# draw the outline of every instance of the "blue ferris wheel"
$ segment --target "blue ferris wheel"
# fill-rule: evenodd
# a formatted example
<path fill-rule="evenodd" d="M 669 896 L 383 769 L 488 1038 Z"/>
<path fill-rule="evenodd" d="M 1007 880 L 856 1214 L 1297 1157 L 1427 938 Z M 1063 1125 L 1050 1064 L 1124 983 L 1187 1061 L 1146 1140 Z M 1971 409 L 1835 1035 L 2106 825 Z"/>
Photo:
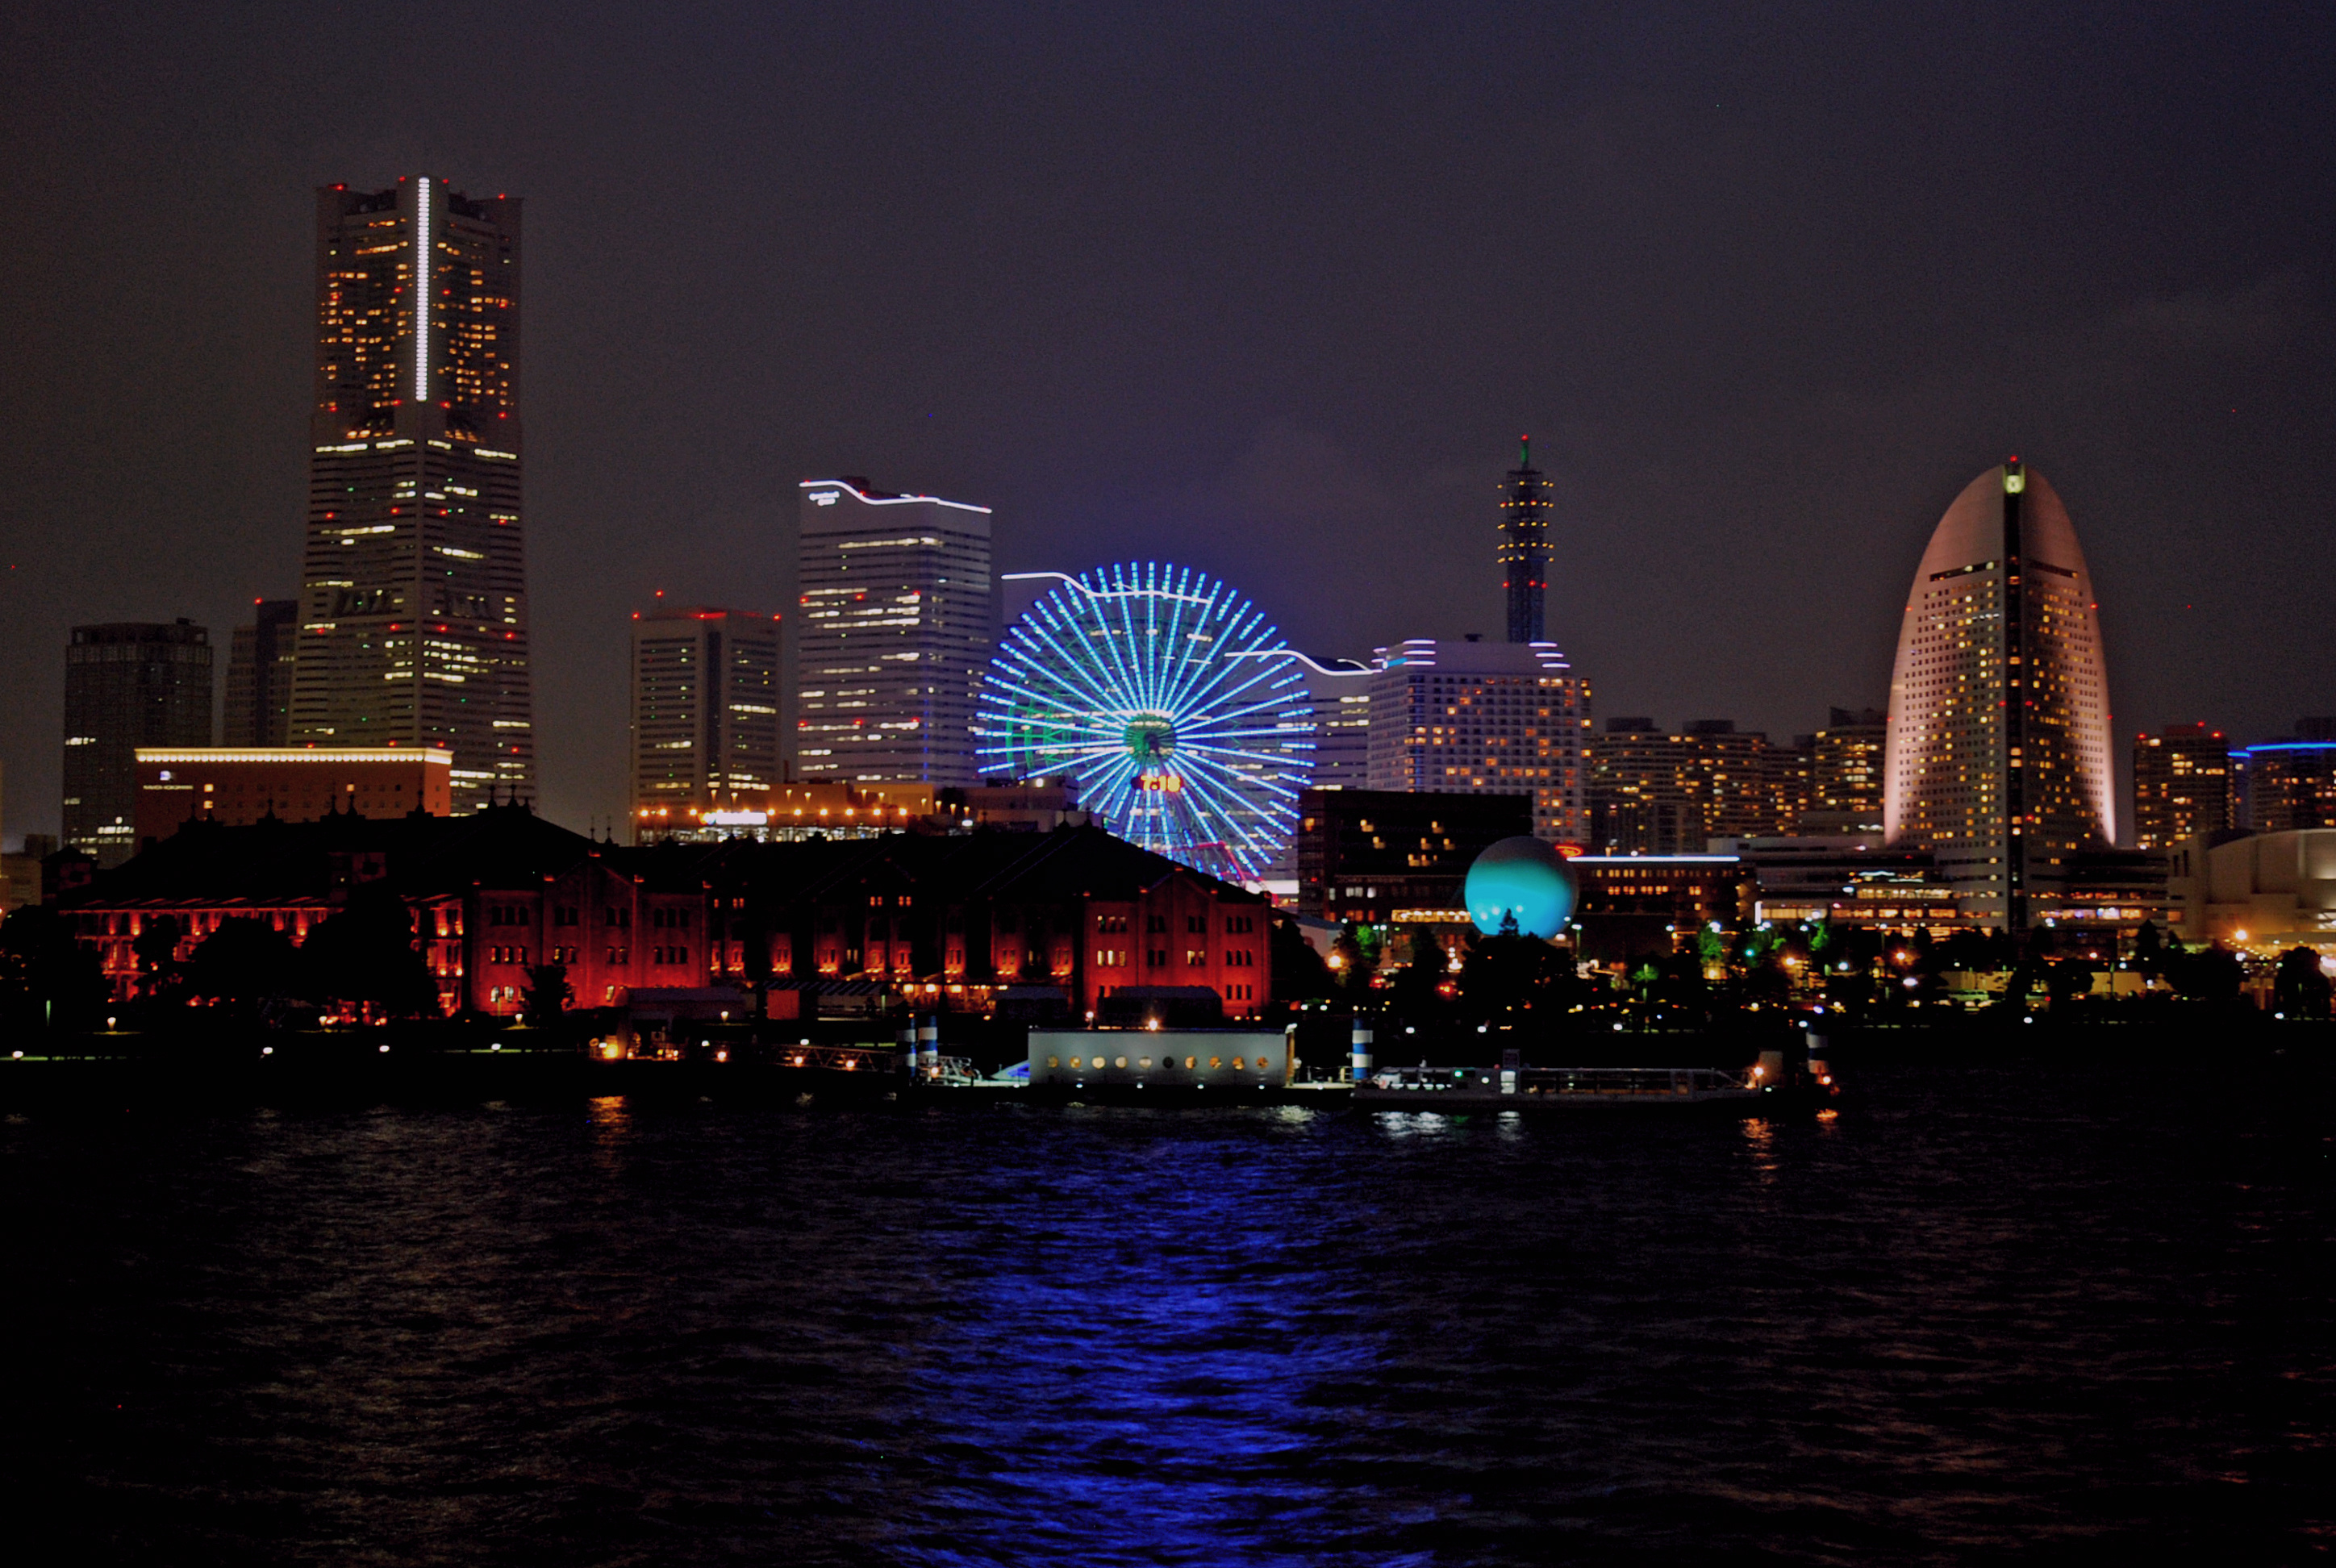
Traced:
<path fill-rule="evenodd" d="M 1276 630 L 1243 597 L 1203 573 L 1165 563 L 1131 561 L 1079 574 L 1033 573 L 1059 581 L 1003 635 L 981 688 L 977 752 L 983 773 L 1017 778 L 1066 777 L 1077 783 L 1082 805 L 1120 836 L 1210 874 L 1236 882 L 1261 879 L 1285 849 L 1296 827 L 1298 795 L 1312 776 L 1315 725 L 1306 686 Z"/>

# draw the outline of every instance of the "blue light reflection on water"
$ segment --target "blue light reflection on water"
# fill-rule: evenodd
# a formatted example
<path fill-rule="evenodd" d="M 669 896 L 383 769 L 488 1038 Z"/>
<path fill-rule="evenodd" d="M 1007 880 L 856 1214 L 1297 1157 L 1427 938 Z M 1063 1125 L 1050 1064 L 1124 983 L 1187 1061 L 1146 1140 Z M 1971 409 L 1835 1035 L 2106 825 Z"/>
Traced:
<path fill-rule="evenodd" d="M 1023 1456 L 1024 1480 L 1006 1497 L 984 1484 L 940 1489 L 932 1500 L 943 1517 L 916 1545 L 913 1557 L 942 1563 L 1058 1554 L 1065 1561 L 1169 1561 L 1321 1562 L 1329 1544 L 1352 1530 L 1356 1501 L 1311 1471 L 1320 1422 L 1305 1399 L 1372 1349 L 1335 1255 L 1348 1229 L 1338 1191 L 1305 1180 L 1311 1148 L 1292 1154 L 1287 1140 L 1319 1140 L 1312 1112 L 1245 1114 L 1234 1137 L 1192 1138 L 1189 1118 L 1073 1110 L 1066 1116 L 1094 1124 L 1085 1159 L 1020 1195 L 1021 1227 L 1005 1258 L 991 1258 L 959 1332 L 939 1336 L 918 1378 L 921 1419 L 938 1432 L 984 1433 L 984 1445 Z"/>
<path fill-rule="evenodd" d="M 1556 1118 L 1008 1109 L 899 1114 L 635 1105 L 11 1117 L 1 1129 L 11 1416 L 4 1457 L 28 1508 L 70 1523 L 99 1560 L 234 1561 L 1381 1563 L 1725 1557 L 1908 1563 L 2175 1546 L 2270 1561 L 2330 1537 L 2331 1309 L 2320 1276 L 2331 1229 L 2325 1073 L 2272 1094 L 2078 1072 L 1904 1069 L 1874 1076 L 1865 1107 L 1827 1121 L 1619 1125 Z"/>

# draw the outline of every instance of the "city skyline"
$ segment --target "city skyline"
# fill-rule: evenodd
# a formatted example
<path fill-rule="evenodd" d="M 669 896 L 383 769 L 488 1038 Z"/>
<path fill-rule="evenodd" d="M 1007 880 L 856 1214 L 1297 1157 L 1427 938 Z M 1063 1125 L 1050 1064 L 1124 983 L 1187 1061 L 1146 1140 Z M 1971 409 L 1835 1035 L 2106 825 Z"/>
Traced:
<path fill-rule="evenodd" d="M 313 184 L 382 189 L 413 168 L 529 197 L 531 577 L 546 810 L 569 822 L 623 811 L 623 653 L 606 628 L 659 589 L 690 602 L 792 603 L 785 492 L 803 476 L 851 472 L 999 508 L 998 570 L 1169 554 L 1259 592 L 1296 647 L 1352 658 L 1404 637 L 1502 636 L 1504 607 L 1483 569 L 1488 484 L 1524 429 L 1556 502 L 1548 623 L 1613 711 L 1728 715 L 1776 735 L 1812 729 L 1828 706 L 1880 706 L 1891 632 L 1922 528 L 1981 461 L 2016 449 L 2047 468 L 2088 526 L 2115 656 L 2111 706 L 2129 730 L 2203 719 L 2247 742 L 2331 705 L 2313 688 L 2331 660 L 2312 545 L 2336 490 L 2326 443 L 2325 108 L 2307 91 L 2325 24 L 2256 17 L 2119 38 L 2047 17 L 1990 23 L 1986 66 L 1910 21 L 1862 18 L 1818 50 L 1696 22 L 1655 41 L 1596 20 L 1503 30 L 1504 49 L 1392 24 L 1329 40 L 1310 106 L 1211 64 L 1299 47 L 1290 22 L 1134 33 L 1100 17 L 1087 44 L 1145 62 L 1130 99 L 1092 61 L 962 19 L 872 93 L 785 67 L 807 48 L 868 63 L 866 38 L 798 16 L 725 34 L 693 22 L 669 35 L 710 94 L 581 34 L 574 60 L 542 62 L 494 26 L 495 91 L 463 73 L 391 94 L 388 76 L 324 91 L 304 66 L 161 15 L 91 56 L 70 23 L 6 63 L 24 143 L 21 252 L 0 458 L 10 478 L 0 663 L 37 670 L 74 623 L 190 617 L 219 635 L 298 580 Z M 0 720 L 8 834 L 54 826 L 61 694 L 41 679 Z M 148 81 L 149 117 L 107 115 L 69 87 L 102 65 Z M 1420 120 L 1407 131 L 1340 110 L 1397 61 Z M 1035 118 L 1010 131 L 968 111 L 1002 81 L 1037 93 Z M 371 49 L 363 25 L 321 16 L 315 51 Z M 1483 73 L 1542 84 L 1526 102 L 1483 92 Z M 2065 118 L 2001 113 L 2048 85 Z M 615 139 L 599 127 L 614 102 L 646 131 Z M 1480 148 L 1516 149 L 1491 180 Z"/>
<path fill-rule="evenodd" d="M 893 641 L 904 637 L 918 643 L 920 650 L 912 655 L 931 667 L 942 643 L 953 648 L 963 643 L 966 656 L 951 656 L 971 671 L 970 651 L 979 640 L 980 627 L 956 625 L 966 618 L 969 602 L 971 620 L 987 625 L 995 620 L 1001 635 L 1005 625 L 997 619 L 1000 591 L 1017 579 L 1047 579 L 1062 575 L 1050 572 L 1007 574 L 1002 579 L 989 570 L 989 509 L 928 495 L 903 495 L 868 488 L 868 482 L 856 476 L 842 480 L 804 480 L 797 487 L 807 519 L 797 530 L 797 557 L 802 565 L 802 579 L 820 586 L 801 596 L 802 618 L 785 640 L 791 645 L 799 641 L 804 629 L 813 631 L 813 654 L 831 663 L 846 651 L 831 628 L 815 623 L 835 619 L 839 613 L 855 615 L 869 624 L 861 629 L 894 628 L 880 635 Z M 836 754 L 828 747 L 833 737 L 824 733 L 833 726 L 820 726 L 835 694 L 822 688 L 833 685 L 833 667 L 807 692 L 793 654 L 785 660 L 783 678 L 778 629 L 784 618 L 774 613 L 756 635 L 767 632 L 768 649 L 754 661 L 755 692 L 774 704 L 768 710 L 757 706 L 753 712 L 768 716 L 766 722 L 749 717 L 742 721 L 751 729 L 756 726 L 774 731 L 761 743 L 734 742 L 728 737 L 704 741 L 696 749 L 702 752 L 709 745 L 718 751 L 755 752 L 759 760 L 743 761 L 744 772 L 730 784 L 709 786 L 707 781 L 722 770 L 706 766 L 707 759 L 693 753 L 687 771 L 697 780 L 695 784 L 677 775 L 657 786 L 649 785 L 647 747 L 677 743 L 667 736 L 661 743 L 647 737 L 655 716 L 644 709 L 642 641 L 644 612 L 633 612 L 633 649 L 628 731 L 632 739 L 627 759 L 628 794 L 631 807 L 626 813 L 636 834 L 650 834 L 656 826 L 647 819 L 673 813 L 654 809 L 661 802 L 669 808 L 686 796 L 706 805 L 739 806 L 745 795 L 767 793 L 804 767 L 806 783 L 816 784 L 820 778 L 837 772 L 839 765 L 823 760 Z M 2064 686 L 2072 682 L 2087 688 L 2085 711 L 2068 724 L 2056 717 L 2051 727 L 2069 729 L 2072 747 L 2067 747 L 2073 770 L 2050 765 L 2032 776 L 2045 780 L 2047 787 L 2068 795 L 2071 803 L 2080 797 L 2087 822 L 2067 830 L 2076 835 L 2066 843 L 2049 846 L 2065 852 L 2087 845 L 2111 846 L 2134 837 L 2136 812 L 2147 814 L 2150 791 L 2159 787 L 2153 780 L 2140 776 L 2146 746 L 2155 744 L 2146 733 L 2123 770 L 2118 768 L 2108 745 L 2109 717 L 2098 696 L 2106 683 L 2098 628 L 2099 605 L 2089 597 L 2093 591 L 2088 572 L 2081 564 L 2073 570 L 2078 580 L 2070 592 L 2062 594 L 2070 603 L 2048 605 L 2042 619 L 2050 623 L 2056 608 L 2084 622 L 2077 640 L 2083 644 L 2076 662 L 2084 667 L 2053 671 L 2052 678 Z M 225 715 L 220 745 L 267 745 L 267 739 L 256 735 L 238 739 L 243 731 L 266 721 L 260 711 L 271 696 L 281 706 L 273 717 L 276 725 L 289 728 L 287 696 L 291 688 L 293 661 L 288 652 L 278 656 L 272 651 L 279 641 L 289 648 L 297 601 L 256 600 L 258 623 L 235 627 L 236 653 L 226 667 L 224 687 L 212 706 L 220 707 Z M 1975 509 L 1974 496 L 1994 497 L 2000 492 L 2007 506 L 2020 506 L 2023 541 L 2030 527 L 2040 529 L 2045 539 L 2044 552 L 2082 561 L 2082 555 L 2056 493 L 2039 475 L 2034 477 L 2032 488 L 2021 460 L 2015 458 L 1982 474 L 1964 488 L 1934 532 L 1923 557 L 1924 569 L 1953 553 L 1972 554 L 1982 541 L 1973 531 L 1981 526 L 1972 521 L 1984 509 Z M 1334 765 L 1354 774 L 1348 787 L 1364 787 L 1368 779 L 1375 788 L 1404 787 L 1395 782 L 1397 766 L 1390 755 L 1377 765 L 1381 778 L 1374 779 L 1367 743 L 1370 722 L 1365 713 L 1371 701 L 1369 691 L 1406 663 L 1417 662 L 1416 656 L 1434 657 L 1438 639 L 1412 638 L 1394 648 L 1375 648 L 1368 668 L 1381 672 L 1374 680 L 1362 679 L 1366 666 L 1351 660 L 1348 670 L 1314 667 L 1312 660 L 1299 659 L 1309 669 L 1310 694 L 1307 700 L 1319 720 L 1325 713 L 1356 729 L 1355 739 L 1347 742 L 1332 741 L 1335 755 L 1343 760 Z M 1542 835 L 1595 848 L 1589 841 L 1596 839 L 1605 853 L 1630 845 L 1625 852 L 1677 852 L 1670 841 L 1679 834 L 1644 825 L 1613 829 L 1594 823 L 1588 799 L 1599 786 L 1594 781 L 1604 777 L 1591 742 L 1591 723 L 1587 698 L 1587 682 L 1572 676 L 1568 682 L 1581 685 L 1582 695 L 1566 697 L 1569 727 L 1581 730 L 1581 749 L 1571 760 L 1553 753 L 1539 760 L 1579 763 L 1579 774 L 1562 766 L 1557 776 L 1575 781 L 1562 787 L 1562 797 L 1545 798 L 1536 813 Z M 976 782 L 997 771 L 994 764 L 982 763 L 977 756 L 979 743 L 968 720 L 957 716 L 971 706 L 949 700 L 934 706 L 932 697 L 948 696 L 939 687 L 918 687 L 923 709 L 912 724 L 921 734 L 911 755 L 893 756 L 889 749 L 881 760 L 871 754 L 864 761 L 887 765 L 878 773 L 861 772 L 838 781 L 863 785 L 912 781 L 930 788 Z M 1753 788 L 1785 787 L 1776 808 L 1779 831 L 1811 833 L 1869 830 L 1885 825 L 1877 822 L 1860 826 L 1849 820 L 1861 814 L 1857 812 L 1844 813 L 1819 796 L 1818 782 L 1812 769 L 1824 748 L 1825 731 L 1795 735 L 1792 746 L 1770 745 L 1762 731 L 1737 735 L 1732 720 L 1701 719 L 1683 722 L 1690 739 L 1697 735 L 1747 740 L 1774 760 L 1761 765 L 1768 772 L 1779 767 L 1796 768 L 1796 783 L 1788 788 L 1782 775 L 1767 784 L 1755 784 Z M 1517 626 L 1525 626 L 1540 617 L 1540 583 L 1528 575 L 1522 583 L 1513 562 L 1531 559 L 1541 541 L 1535 538 L 1523 552 L 1519 550 L 1518 531 L 1512 515 L 1521 492 L 1531 495 L 1527 504 L 1538 510 L 1548 504 L 1539 498 L 1543 476 L 1528 466 L 1509 472 L 1500 487 L 1503 497 L 1494 531 L 1498 541 L 1492 553 L 1504 579 L 1501 585 Z M 847 580 L 853 562 L 865 570 L 868 562 L 842 552 L 878 547 L 906 548 L 900 568 L 885 567 L 893 575 L 904 574 L 918 580 L 894 584 L 900 603 L 886 602 L 870 609 L 846 605 L 845 601 L 864 599 L 865 580 Z M 760 625 L 765 618 L 735 611 L 667 608 L 660 591 L 656 607 L 646 614 L 650 621 L 753 621 Z M 1463 638 L 1444 640 L 1454 655 L 1482 662 L 1499 663 L 1513 644 L 1486 644 L 1481 634 L 1471 634 Z M 901 505 L 915 508 L 920 531 L 947 532 L 949 539 L 917 537 L 891 538 L 899 529 L 888 525 L 900 520 L 881 515 L 876 509 Z M 1473 793 L 1500 786 L 1493 775 L 1517 771 L 1497 765 L 1504 760 L 1487 757 L 1468 765 L 1487 776 L 1466 781 L 1460 786 Z M 1639 731 L 1652 734 L 1659 743 L 1662 740 L 1651 720 L 1642 717 L 1608 719 L 1605 729 L 1617 732 L 1614 739 L 1627 741 Z M 1563 672 L 1571 667 L 1554 643 L 1543 641 L 1532 644 L 1532 659 L 1535 667 Z M 1921 659 L 1922 648 L 1911 651 L 1910 632 L 1903 632 L 1893 687 L 1893 698 L 1906 680 L 1910 658 Z M 673 692 L 694 716 L 684 720 L 684 727 L 712 732 L 697 711 L 697 701 L 686 678 Z M 1939 579 L 1991 570 L 1998 564 L 1990 560 L 1947 571 L 1917 570 L 1917 597 L 1925 576 L 1935 585 Z M 965 728 L 963 746 L 934 748 L 922 737 L 941 728 Z M 862 504 L 870 518 L 830 516 L 812 509 L 833 507 L 847 495 Z M 2217 744 L 2225 744 L 2234 769 L 2244 782 L 2246 745 L 2224 743 L 2222 731 L 2212 735 Z M 1710 835 L 1724 837 L 1755 829 L 1731 824 L 1724 810 L 1712 821 L 1719 825 L 1706 824 Z M 1903 808 L 1887 828 L 1894 842 L 1913 843 Z M 1868 746 L 1874 755 L 1867 765 L 1877 774 L 1874 788 L 1880 791 L 1879 774 L 1884 748 L 1878 738 Z M 1877 737 L 1885 732 L 1882 713 L 1866 709 L 1861 718 Z M 1836 727 L 1860 716 L 1833 706 L 1828 710 L 1831 726 Z M 2266 738 L 2262 745 L 2274 752 L 2291 748 L 2280 745 L 2293 738 L 2284 732 Z M 2167 841 L 2161 833 L 2145 831 L 2141 848 L 2162 847 Z M 2207 726 L 2176 723 L 2167 725 L 2167 735 L 2193 730 L 2205 735 Z M 1336 773 L 1312 782 L 1316 787 L 1339 788 Z M 1533 731 L 1534 738 L 1523 742 L 1549 754 L 1547 738 Z M 1818 813 L 1806 827 L 1796 828 L 1791 825 L 1801 814 L 1812 812 Z M 1683 823 L 1679 829 L 1679 847 L 1698 835 Z M 951 583 L 951 571 L 962 589 L 931 591 L 937 585 Z M 527 794 L 523 785 L 511 785 L 504 792 L 517 799 Z M 2332 721 L 2308 718 L 2296 720 L 2296 726 L 2325 725 Z M 807 766 L 802 760 L 806 735 L 813 744 Z M 1519 785 L 1548 797 L 1547 785 Z M 2039 586 L 2047 599 L 2058 585 L 2046 581 Z M 476 809 L 476 802 L 458 800 L 456 810 Z M 867 697 L 875 688 L 842 693 L 847 696 Z M 995 654 L 1006 645 L 992 638 L 986 646 Z M 965 514 L 974 521 L 947 517 L 939 510 Z M 872 676 L 883 673 L 879 663 L 861 673 Z M 707 628 L 698 625 L 693 631 L 702 644 Z M 1340 716 L 1341 706 L 1353 706 L 1358 709 L 1352 716 Z M 1285 873 L 1289 867 L 1277 859 L 1275 875 Z M 786 740 L 784 745 L 778 737 L 782 714 Z M 1915 625 L 1914 607 L 1910 603 L 1908 627 Z M 1622 833 L 1620 842 L 1607 842 L 1613 830 Z M 2065 575 L 2061 569 L 2047 565 L 2042 571 Z M 914 764 L 905 772 L 891 765 L 904 762 Z M 69 817 L 77 803 L 69 798 L 65 804 Z M 869 706 L 864 702 L 844 702 L 841 706 Z M 2234 794 L 2233 816 L 2243 816 Z M 810 609 L 816 599 L 824 608 L 816 613 Z M 800 716 L 805 711 L 804 697 L 814 699 L 808 705 L 809 718 Z M 1718 809 L 1718 794 L 1704 815 Z M 73 755 L 69 748 L 77 742 L 68 734 L 68 761 Z M 938 636 L 939 640 L 931 649 L 922 648 Z M 1438 767 L 1431 772 L 1453 773 L 1455 768 Z M 695 817 L 699 813 L 686 808 L 681 814 Z M 1877 818 L 1884 814 L 1878 805 L 1871 813 Z M 2031 638 L 2048 628 L 2030 628 Z M 694 650 L 702 657 L 709 652 L 704 646 Z M 268 668 L 280 657 L 281 664 L 272 673 Z M 910 620 L 900 620 L 905 605 Z M 952 722 L 941 726 L 934 721 L 944 716 Z M 1909 726 L 1916 726 L 1916 716 L 1909 713 Z M 1547 525 L 1536 517 L 1533 521 L 1544 530 Z M 304 738 L 300 744 L 314 745 L 316 741 Z M 2008 542 L 2010 524 L 2003 524 Z M 1679 745 L 1679 736 L 1665 744 Z M 1529 447 L 1523 462 L 1530 464 Z M 837 550 L 834 541 L 845 541 Z M 2015 652 L 2011 664 L 2020 663 Z M 1977 845 L 1982 852 L 1989 845 Z M 1935 657 L 1940 649 L 1929 650 Z M 320 447 L 320 453 L 333 450 Z"/>

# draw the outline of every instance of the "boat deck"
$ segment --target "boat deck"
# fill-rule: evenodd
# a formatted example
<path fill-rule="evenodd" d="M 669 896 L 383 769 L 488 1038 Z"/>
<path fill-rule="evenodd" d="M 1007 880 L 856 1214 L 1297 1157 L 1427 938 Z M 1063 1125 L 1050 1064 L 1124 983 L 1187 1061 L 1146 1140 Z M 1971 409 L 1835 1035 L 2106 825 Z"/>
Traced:
<path fill-rule="evenodd" d="M 1754 1106 L 1764 1097 L 1764 1090 L 1746 1077 L 1710 1068 L 1587 1067 L 1455 1068 L 1382 1068 L 1355 1089 L 1355 1105 L 1377 1108 L 1435 1109 L 1486 1106 L 1517 1109 L 1617 1109 L 1690 1106 Z"/>

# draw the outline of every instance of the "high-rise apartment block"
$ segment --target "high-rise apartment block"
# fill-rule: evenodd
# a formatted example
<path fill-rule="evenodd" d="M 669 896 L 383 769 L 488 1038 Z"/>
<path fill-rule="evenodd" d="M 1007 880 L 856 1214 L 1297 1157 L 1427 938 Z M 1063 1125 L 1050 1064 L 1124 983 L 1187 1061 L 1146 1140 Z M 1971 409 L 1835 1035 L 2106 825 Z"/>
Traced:
<path fill-rule="evenodd" d="M 1370 677 L 1363 673 L 1326 675 L 1309 667 L 1302 677 L 1315 728 L 1311 788 L 1329 790 L 1369 788 Z"/>
<path fill-rule="evenodd" d="M 2321 729 L 2321 738 L 2311 738 L 2310 720 L 2298 724 L 2299 737 L 2263 743 L 2238 749 L 2234 755 L 2244 794 L 2244 825 L 2263 833 L 2336 827 L 2336 739 Z"/>
<path fill-rule="evenodd" d="M 521 388 L 521 203 L 515 198 L 472 199 L 427 176 L 370 193 L 331 187 L 317 191 L 316 348 L 310 496 L 290 727 L 292 744 L 322 747 L 425 746 L 451 750 L 454 811 L 473 811 L 495 791 L 522 793 L 533 781 L 529 624 L 522 550 Z"/>
<path fill-rule="evenodd" d="M 802 483 L 794 756 L 797 772 L 806 782 L 919 783 L 961 788 L 978 782 L 972 732 L 980 682 L 996 638 L 989 509 L 931 496 L 887 493 L 854 477 Z"/>
<path fill-rule="evenodd" d="M 1853 710 L 1835 707 L 1829 710 L 1827 725 L 1812 737 L 1810 798 L 1799 831 L 1831 833 L 1880 832 L 1883 824 L 1888 727 L 1886 715 L 1873 709 Z"/>
<path fill-rule="evenodd" d="M 1713 837 L 1761 837 L 1794 831 L 1806 784 L 1808 754 L 1797 748 L 1772 747 L 1764 733 L 1738 731 L 1729 719 L 1689 721 L 1678 734 L 1665 734 L 1646 718 L 1617 717 L 1589 742 L 1590 843 L 1597 855 L 1701 855 Z"/>
<path fill-rule="evenodd" d="M 182 618 L 172 623 L 112 623 L 73 628 L 66 653 L 62 820 L 67 844 L 92 854 L 102 868 L 118 864 L 135 852 L 139 794 L 136 753 L 140 746 L 209 746 L 211 737 L 213 655 L 207 629 Z"/>
<path fill-rule="evenodd" d="M 768 810 L 771 793 L 782 782 L 781 625 L 778 616 L 706 608 L 659 609 L 634 618 L 631 641 L 631 718 L 635 833 L 641 842 L 698 826 L 711 814 Z"/>
<path fill-rule="evenodd" d="M 297 638 L 298 600 L 255 600 L 255 620 L 234 628 L 223 693 L 221 742 L 226 747 L 281 748 L 288 744 L 291 709 L 292 672 Z"/>
<path fill-rule="evenodd" d="M 1537 644 L 1545 638 L 1545 599 L 1548 573 L 1548 534 L 1552 505 L 1543 474 L 1531 464 L 1529 438 L 1521 442 L 1520 468 L 1508 473 L 1501 488 L 1498 560 L 1503 569 L 1507 622 L 1507 641 L 1513 644 Z"/>
<path fill-rule="evenodd" d="M 2133 751 L 2135 846 L 2146 850 L 2167 848 L 2199 834 L 2227 829 L 2234 824 L 2232 755 L 2226 735 L 2203 723 L 2167 725 L 2160 735 L 2137 734 Z"/>
<path fill-rule="evenodd" d="M 2015 457 L 1975 478 L 1952 503 L 1934 531 L 1912 585 L 1893 673 L 1885 787 L 1885 832 L 1891 845 L 1930 850 L 1967 913 L 2019 931 L 2055 912 L 2077 856 L 2115 843 L 2117 822 L 2104 657 L 2094 589 L 2071 521 L 2050 485 Z"/>
<path fill-rule="evenodd" d="M 1413 639 L 1376 650 L 1370 680 L 1369 785 L 1372 789 L 1454 794 L 1533 795 L 1534 834 L 1555 842 L 1582 843 L 1588 830 L 1584 758 L 1591 697 L 1587 679 L 1574 673 L 1558 647 L 1547 642 L 1494 644 L 1474 640 Z"/>

